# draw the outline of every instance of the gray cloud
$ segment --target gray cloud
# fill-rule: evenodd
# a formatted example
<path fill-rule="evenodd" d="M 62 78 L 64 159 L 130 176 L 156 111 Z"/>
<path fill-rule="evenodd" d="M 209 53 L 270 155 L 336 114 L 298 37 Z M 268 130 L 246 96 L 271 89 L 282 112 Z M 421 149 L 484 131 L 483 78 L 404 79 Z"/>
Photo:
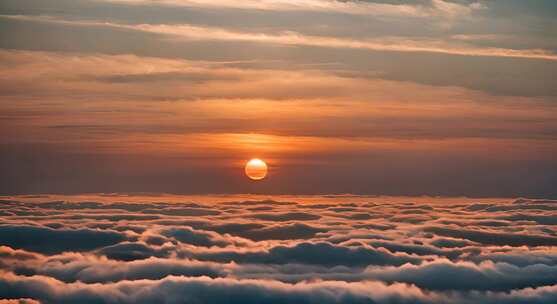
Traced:
<path fill-rule="evenodd" d="M 483 244 L 492 245 L 498 245 L 502 246 L 506 245 L 511 246 L 557 246 L 557 237 L 553 237 L 537 235 L 514 234 L 510 233 L 497 233 L 480 231 L 457 229 L 438 227 L 427 227 L 423 231 L 431 232 L 442 236 L 446 236 L 465 239 Z"/>
<path fill-rule="evenodd" d="M 244 263 L 251 263 L 274 264 L 295 263 L 315 265 L 332 266 L 342 265 L 351 266 L 378 265 L 401 265 L 407 263 L 419 263 L 421 259 L 405 255 L 398 255 L 392 254 L 385 250 L 362 247 L 355 247 L 355 248 L 333 245 L 329 243 L 321 242 L 319 243 L 299 243 L 292 247 L 280 246 L 274 247 L 267 252 L 254 252 L 242 253 L 231 251 L 214 252 L 190 253 L 191 256 L 202 260 L 226 262 L 233 261 Z"/>
<path fill-rule="evenodd" d="M 14 248 L 18 248 L 44 253 L 57 253 L 65 251 L 86 251 L 113 244 L 123 241 L 127 238 L 123 235 L 113 231 L 106 231 L 86 229 L 53 229 L 44 227 L 26 226 L 18 226 L 2 225 L 0 228 L 0 244 L 9 246 Z"/>
<path fill-rule="evenodd" d="M 279 214 L 267 213 L 263 213 L 251 215 L 251 217 L 261 220 L 270 221 L 290 221 L 294 220 L 303 221 L 317 220 L 321 217 L 315 214 L 300 212 L 292 212 L 290 213 Z"/>
<path fill-rule="evenodd" d="M 105 247 L 97 251 L 99 255 L 103 255 L 110 259 L 126 261 L 130 261 L 146 259 L 152 257 L 164 257 L 169 255 L 169 248 L 160 248 L 162 249 L 153 248 L 145 244 L 141 243 L 121 243 L 114 245 Z"/>

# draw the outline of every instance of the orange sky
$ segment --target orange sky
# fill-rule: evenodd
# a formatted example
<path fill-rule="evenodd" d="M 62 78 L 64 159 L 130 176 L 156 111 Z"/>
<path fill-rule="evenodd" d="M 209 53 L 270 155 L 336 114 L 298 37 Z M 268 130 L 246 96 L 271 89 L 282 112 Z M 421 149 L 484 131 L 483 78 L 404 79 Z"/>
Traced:
<path fill-rule="evenodd" d="M 322 1 L 271 1 L 242 3 L 234 1 L 168 1 L 157 4 L 140 1 L 90 1 L 68 8 L 63 14 L 48 14 L 50 2 L 33 2 L 34 10 L 10 0 L 1 12 L 3 42 L 0 46 L 0 150 L 3 169 L 0 193 L 140 191 L 190 193 L 343 193 L 347 192 L 390 195 L 555 196 L 557 115 L 555 81 L 550 76 L 556 67 L 555 41 L 548 32 L 479 32 L 474 24 L 494 25 L 513 21 L 500 15 L 496 4 L 433 1 L 431 5 Z M 254 156 L 264 159 L 271 167 L 268 180 L 256 187 L 242 175 L 243 164 Z M 411 25 L 428 23 L 429 31 L 416 29 Z M 146 18 L 144 11 L 157 7 L 157 13 Z M 301 10 L 314 17 L 311 21 L 299 15 Z M 383 33 L 380 26 L 394 26 Z"/>

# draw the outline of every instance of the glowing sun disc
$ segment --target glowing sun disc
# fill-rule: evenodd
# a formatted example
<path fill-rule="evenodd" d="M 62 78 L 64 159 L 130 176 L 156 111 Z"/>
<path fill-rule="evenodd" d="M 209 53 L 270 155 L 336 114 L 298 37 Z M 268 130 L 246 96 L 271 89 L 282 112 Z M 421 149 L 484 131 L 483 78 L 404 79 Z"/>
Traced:
<path fill-rule="evenodd" d="M 261 160 L 256 158 L 257 159 L 252 159 L 246 163 L 245 168 L 245 173 L 250 179 L 255 180 L 261 180 L 265 178 L 267 174 L 268 169 L 266 164 L 265 162 Z"/>

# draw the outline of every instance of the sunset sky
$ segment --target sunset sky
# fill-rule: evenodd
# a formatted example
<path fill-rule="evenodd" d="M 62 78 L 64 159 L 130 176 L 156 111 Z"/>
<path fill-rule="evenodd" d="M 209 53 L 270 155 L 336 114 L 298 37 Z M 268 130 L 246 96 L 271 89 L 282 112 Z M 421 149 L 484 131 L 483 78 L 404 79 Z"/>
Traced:
<path fill-rule="evenodd" d="M 494 0 L 490 1 L 395 0 L 359 1 L 312 0 L 161 0 L 1 0 L 0 11 L 0 194 L 124 192 L 305 194 L 332 193 L 490 197 L 557 197 L 557 1 Z M 264 180 L 255 183 L 244 176 L 243 165 L 255 157 L 266 160 L 270 172 Z"/>
<path fill-rule="evenodd" d="M 0 0 L 0 304 L 557 304 L 557 0 L 4 0 Z"/>

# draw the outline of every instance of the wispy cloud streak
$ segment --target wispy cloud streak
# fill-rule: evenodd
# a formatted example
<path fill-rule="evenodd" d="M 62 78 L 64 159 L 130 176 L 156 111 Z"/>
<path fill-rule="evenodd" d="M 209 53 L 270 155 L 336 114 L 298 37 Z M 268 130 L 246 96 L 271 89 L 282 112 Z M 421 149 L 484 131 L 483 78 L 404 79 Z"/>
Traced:
<path fill-rule="evenodd" d="M 453 3 L 441 0 L 432 0 L 429 5 L 393 4 L 362 1 L 315 0 L 265 0 L 261 1 L 251 0 L 244 1 L 230 0 L 219 0 L 215 1 L 201 0 L 165 0 L 156 2 L 145 0 L 106 0 L 107 2 L 136 5 L 156 5 L 179 6 L 220 9 L 224 8 L 277 11 L 305 11 L 328 12 L 359 15 L 380 16 L 411 17 L 451 17 L 466 16 L 483 7 L 478 1 L 468 5 Z"/>
<path fill-rule="evenodd" d="M 514 49 L 490 47 L 479 47 L 462 44 L 452 44 L 442 40 L 413 40 L 406 38 L 395 37 L 389 38 L 350 39 L 333 37 L 305 35 L 297 32 L 261 33 L 234 31 L 221 28 L 196 26 L 187 24 L 124 24 L 108 22 L 64 20 L 45 16 L 25 16 L 3 15 L 2 18 L 63 24 L 70 26 L 79 26 L 102 27 L 131 30 L 166 35 L 180 39 L 197 40 L 237 41 L 290 46 L 308 46 L 345 49 L 359 49 L 372 51 L 426 53 L 433 53 L 464 56 L 499 57 L 533 59 L 557 61 L 557 54 L 549 50 L 541 49 Z"/>

